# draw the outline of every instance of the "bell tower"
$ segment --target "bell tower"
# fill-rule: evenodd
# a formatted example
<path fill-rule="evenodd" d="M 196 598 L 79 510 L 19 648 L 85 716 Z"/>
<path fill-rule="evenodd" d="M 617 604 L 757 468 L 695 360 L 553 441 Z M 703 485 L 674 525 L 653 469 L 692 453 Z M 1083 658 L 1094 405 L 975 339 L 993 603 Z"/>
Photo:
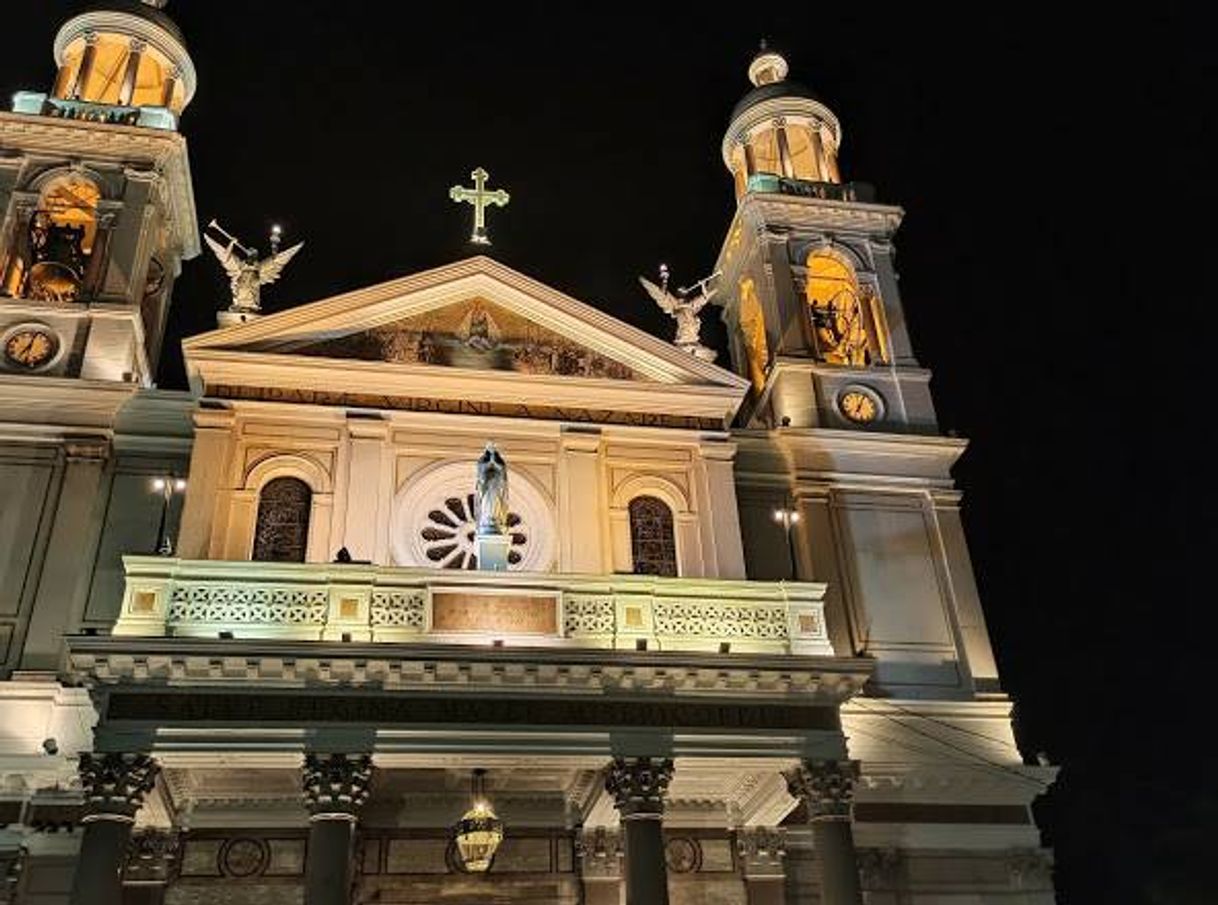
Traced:
<path fill-rule="evenodd" d="M 68 20 L 53 41 L 58 73 L 49 92 L 20 91 L 15 95 L 11 112 L 0 116 L 0 375 L 45 376 L 150 385 L 155 371 L 174 283 L 183 262 L 199 253 L 199 236 L 185 139 L 178 132 L 179 118 L 194 94 L 197 76 L 180 31 L 163 10 L 166 0 L 108 0 Z"/>
<path fill-rule="evenodd" d="M 922 433 L 938 432 L 928 387 L 929 373 L 919 367 L 910 347 L 894 271 L 892 237 L 904 216 L 901 208 L 874 203 L 870 185 L 842 181 L 838 161 L 843 129 L 833 112 L 802 84 L 788 79 L 787 59 L 764 46 L 747 69 L 753 87 L 736 106 L 722 144 L 723 159 L 734 180 L 738 206 L 717 264 L 734 369 L 751 380 L 754 390 L 746 424 L 753 427 L 818 427 Z"/>

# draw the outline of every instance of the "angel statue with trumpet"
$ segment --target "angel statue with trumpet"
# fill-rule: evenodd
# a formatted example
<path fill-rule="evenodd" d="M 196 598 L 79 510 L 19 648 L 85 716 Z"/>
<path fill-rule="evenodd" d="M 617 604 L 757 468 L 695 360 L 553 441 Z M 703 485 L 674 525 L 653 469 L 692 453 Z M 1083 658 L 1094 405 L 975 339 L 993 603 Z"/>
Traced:
<path fill-rule="evenodd" d="M 223 244 L 205 233 L 204 237 L 230 278 L 230 287 L 233 299 L 230 308 L 220 316 L 221 322 L 242 322 L 260 313 L 260 288 L 277 280 L 289 262 L 303 246 L 303 241 L 283 251 L 279 250 L 281 239 L 280 226 L 272 226 L 270 238 L 270 256 L 263 260 L 256 249 L 244 246 L 235 236 L 225 230 L 213 219 L 208 225 L 208 229 L 213 230 L 227 240 L 227 244 Z"/>
<path fill-rule="evenodd" d="M 705 361 L 713 361 L 717 352 L 700 344 L 701 311 L 710 301 L 718 290 L 707 286 L 721 275 L 717 272 L 686 287 L 678 288 L 675 294 L 669 290 L 669 271 L 667 265 L 661 264 L 659 270 L 660 286 L 640 276 L 639 282 L 661 309 L 676 321 L 677 329 L 674 345 Z"/>

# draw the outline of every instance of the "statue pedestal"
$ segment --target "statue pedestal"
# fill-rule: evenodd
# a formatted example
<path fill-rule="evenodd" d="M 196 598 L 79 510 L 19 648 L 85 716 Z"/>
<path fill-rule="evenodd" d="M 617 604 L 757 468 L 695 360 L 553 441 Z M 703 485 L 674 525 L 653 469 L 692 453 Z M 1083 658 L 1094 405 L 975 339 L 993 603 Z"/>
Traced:
<path fill-rule="evenodd" d="M 506 571 L 508 567 L 508 555 L 511 544 L 511 536 L 507 534 L 477 534 L 474 543 L 478 569 L 486 571 Z"/>
<path fill-rule="evenodd" d="M 223 328 L 246 323 L 261 317 L 261 312 L 247 309 L 230 309 L 217 312 L 217 321 L 219 326 Z"/>

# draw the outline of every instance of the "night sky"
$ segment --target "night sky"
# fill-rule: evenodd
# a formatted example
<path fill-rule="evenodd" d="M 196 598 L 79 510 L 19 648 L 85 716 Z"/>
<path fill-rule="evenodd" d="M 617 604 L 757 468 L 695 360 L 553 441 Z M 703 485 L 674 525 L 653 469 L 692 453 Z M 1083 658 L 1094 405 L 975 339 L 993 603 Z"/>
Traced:
<path fill-rule="evenodd" d="M 665 338 L 672 327 L 634 282 L 666 261 L 682 282 L 711 270 L 735 205 L 718 149 L 733 104 L 749 89 L 744 69 L 763 35 L 844 124 L 843 177 L 875 184 L 879 199 L 908 211 L 896 241 L 903 299 L 919 360 L 931 370 L 941 425 L 972 441 L 955 474 L 966 493 L 964 517 L 1005 688 L 1016 702 L 1018 738 L 1028 759 L 1041 750 L 1064 769 L 1056 789 L 1036 808 L 1047 843 L 1055 845 L 1061 902 L 1212 903 L 1216 884 L 1202 868 L 1218 826 L 1215 763 L 1192 750 L 1211 717 L 1184 702 L 1202 680 L 1192 621 L 1215 597 L 1191 572 L 1216 548 L 1194 476 L 1210 461 L 1209 329 L 1200 314 L 1214 294 L 1212 230 L 1187 223 L 1214 180 L 1200 145 L 1214 140 L 1212 107 L 1185 100 L 1194 85 L 1215 82 L 1212 52 L 1170 3 L 1151 4 L 1132 18 L 1066 12 L 1065 5 L 974 6 L 966 15 L 930 4 L 789 4 L 699 6 L 478 4 L 176 0 L 167 8 L 186 33 L 201 85 L 185 116 L 199 214 L 262 246 L 271 222 L 307 245 L 263 301 L 273 311 L 466 257 L 470 209 L 451 204 L 446 191 L 480 164 L 513 196 L 510 208 L 489 213 L 496 259 Z M 50 42 L 73 2 L 7 0 L 0 91 L 49 88 L 53 77 Z M 179 338 L 211 327 L 228 287 L 211 256 L 187 263 L 177 289 L 159 385 L 183 387 Z"/>

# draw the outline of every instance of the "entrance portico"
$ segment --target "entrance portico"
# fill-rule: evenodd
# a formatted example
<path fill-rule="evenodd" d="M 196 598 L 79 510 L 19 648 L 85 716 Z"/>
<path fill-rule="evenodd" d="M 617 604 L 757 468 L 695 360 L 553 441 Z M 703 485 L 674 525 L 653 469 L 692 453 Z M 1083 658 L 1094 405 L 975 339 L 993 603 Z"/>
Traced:
<path fill-rule="evenodd" d="M 622 576 L 616 602 L 648 607 L 649 643 L 589 645 L 568 630 L 531 646 L 488 637 L 477 643 L 396 638 L 394 643 L 276 638 L 272 627 L 246 624 L 222 631 L 239 637 L 174 637 L 189 629 L 186 613 L 137 595 L 155 588 L 168 600 L 182 599 L 191 565 L 159 561 L 165 575 L 150 577 L 151 563 L 129 563 L 128 605 L 158 622 L 156 634 L 119 634 L 151 623 L 121 619 L 115 636 L 70 639 L 70 668 L 93 688 L 100 714 L 94 746 L 99 755 L 144 755 L 164 777 L 153 792 L 162 829 L 188 827 L 176 889 L 203 888 L 248 870 L 268 883 L 299 885 L 307 905 L 334 905 L 346 901 L 424 902 L 464 885 L 495 890 L 496 901 L 618 902 L 623 890 L 627 905 L 660 905 L 707 885 L 735 885 L 746 901 L 745 849 L 764 833 L 774 834 L 797 805 L 782 773 L 816 771 L 847 759 L 837 707 L 859 691 L 871 672 L 867 661 L 781 652 L 790 640 L 737 638 L 745 653 L 721 637 L 701 637 L 688 619 L 681 650 L 657 650 L 655 609 L 691 586 L 681 580 L 650 579 L 646 597 L 634 578 Z M 449 829 L 468 805 L 468 776 L 475 767 L 487 770 L 487 791 L 508 831 L 490 880 L 462 872 Z M 725 609 L 772 604 L 729 597 L 723 582 L 702 588 L 701 605 Z M 790 585 L 783 606 L 817 613 L 817 587 Z M 361 567 L 304 567 L 327 575 L 352 570 L 343 592 L 356 597 Z M 826 877 L 856 871 L 852 849 L 836 847 L 841 864 Z M 421 580 L 419 570 L 380 570 L 379 581 Z M 497 581 L 543 586 L 538 576 L 508 575 Z M 765 596 L 765 585 L 737 583 L 742 593 Z M 463 575 L 449 575 L 447 595 L 459 591 Z M 574 590 L 562 587 L 557 600 L 574 602 Z M 434 606 L 436 588 L 425 588 L 424 599 Z"/>

